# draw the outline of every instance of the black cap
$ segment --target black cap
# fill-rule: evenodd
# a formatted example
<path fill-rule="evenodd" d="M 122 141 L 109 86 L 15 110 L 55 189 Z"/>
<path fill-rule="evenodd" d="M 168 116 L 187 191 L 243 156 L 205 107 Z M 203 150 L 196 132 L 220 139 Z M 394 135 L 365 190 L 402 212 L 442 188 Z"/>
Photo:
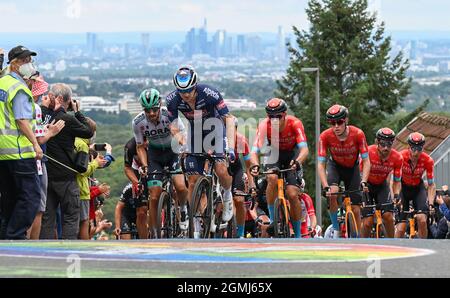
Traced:
<path fill-rule="evenodd" d="M 37 55 L 36 52 L 33 52 L 29 50 L 29 49 L 23 46 L 19 45 L 11 49 L 8 54 L 8 60 L 9 58 L 8 64 L 13 60 L 17 58 L 23 58 L 29 56 L 35 56 Z"/>

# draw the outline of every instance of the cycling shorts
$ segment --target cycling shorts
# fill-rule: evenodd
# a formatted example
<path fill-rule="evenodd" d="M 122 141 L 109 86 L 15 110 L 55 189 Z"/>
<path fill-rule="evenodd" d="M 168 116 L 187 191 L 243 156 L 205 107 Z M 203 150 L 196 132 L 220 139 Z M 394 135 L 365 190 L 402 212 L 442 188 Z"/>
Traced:
<path fill-rule="evenodd" d="M 264 158 L 264 171 L 267 171 L 275 167 L 282 169 L 286 169 L 290 168 L 290 164 L 292 160 L 296 158 L 296 151 L 280 151 L 278 161 L 275 163 L 266 163 L 267 158 Z M 301 184 L 301 181 L 303 177 L 303 171 L 304 170 L 300 169 L 296 171 L 290 171 L 285 173 L 286 181 L 286 185 L 290 185 L 295 186 L 300 188 Z"/>
<path fill-rule="evenodd" d="M 402 189 L 400 193 L 400 197 L 403 210 L 408 211 L 409 207 L 410 201 L 412 201 L 413 207 L 419 213 L 423 213 L 428 211 L 427 192 L 422 180 L 419 185 L 415 186 L 409 186 L 402 183 Z M 400 211 L 399 218 L 400 221 L 405 221 L 408 215 L 401 212 Z"/>
<path fill-rule="evenodd" d="M 386 181 L 381 184 L 377 185 L 368 183 L 369 192 L 368 194 L 373 202 L 369 204 L 384 204 L 391 203 L 391 205 L 381 207 L 382 213 L 387 212 L 393 212 L 394 208 L 390 194 L 390 190 L 388 185 Z M 375 208 L 363 208 L 362 213 L 362 217 L 369 217 L 374 216 Z"/>
<path fill-rule="evenodd" d="M 327 163 L 327 179 L 328 185 L 332 186 L 333 185 L 338 186 L 342 180 L 345 186 L 345 190 L 355 190 L 360 189 L 361 180 L 359 167 L 358 162 L 351 168 L 342 167 L 330 158 Z M 360 192 L 350 193 L 350 196 L 352 205 L 361 205 L 362 201 L 362 193 Z"/>

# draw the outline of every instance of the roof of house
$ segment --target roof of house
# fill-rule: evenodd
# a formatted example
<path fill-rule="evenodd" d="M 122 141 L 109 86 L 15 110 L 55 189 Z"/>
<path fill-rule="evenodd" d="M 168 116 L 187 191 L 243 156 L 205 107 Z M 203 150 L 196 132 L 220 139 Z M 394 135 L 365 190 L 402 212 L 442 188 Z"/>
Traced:
<path fill-rule="evenodd" d="M 393 144 L 393 148 L 400 151 L 408 147 L 407 140 L 410 133 L 415 132 L 420 132 L 425 136 L 426 140 L 424 148 L 424 151 L 429 154 L 435 150 L 444 140 L 450 136 L 450 117 L 436 115 L 425 112 L 422 112 L 402 129 L 398 134 Z"/>

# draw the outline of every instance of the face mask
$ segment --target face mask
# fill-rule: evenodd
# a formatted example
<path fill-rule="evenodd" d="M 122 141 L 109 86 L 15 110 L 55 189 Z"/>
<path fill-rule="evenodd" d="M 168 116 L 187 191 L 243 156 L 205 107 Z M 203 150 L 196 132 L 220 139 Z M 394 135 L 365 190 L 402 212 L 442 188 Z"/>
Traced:
<path fill-rule="evenodd" d="M 18 70 L 20 74 L 25 79 L 31 79 L 31 78 L 39 75 L 39 73 L 33 64 L 33 63 L 29 62 L 31 63 L 27 63 L 20 66 Z"/>

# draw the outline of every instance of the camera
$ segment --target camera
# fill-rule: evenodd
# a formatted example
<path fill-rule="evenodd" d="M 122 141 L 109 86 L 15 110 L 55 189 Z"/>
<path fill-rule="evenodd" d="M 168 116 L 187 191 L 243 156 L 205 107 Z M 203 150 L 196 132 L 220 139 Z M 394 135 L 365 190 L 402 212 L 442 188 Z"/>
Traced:
<path fill-rule="evenodd" d="M 95 144 L 94 146 L 94 150 L 97 151 L 106 151 L 106 143 L 102 143 L 104 144 Z"/>
<path fill-rule="evenodd" d="M 447 196 L 449 195 L 449 191 L 447 190 L 437 189 L 436 191 L 436 195 L 441 196 Z"/>
<path fill-rule="evenodd" d="M 67 109 L 67 111 L 74 111 L 72 106 L 72 102 L 71 105 L 70 103 Z M 73 99 L 73 101 L 72 99 L 73 104 L 77 105 L 77 101 Z"/>

